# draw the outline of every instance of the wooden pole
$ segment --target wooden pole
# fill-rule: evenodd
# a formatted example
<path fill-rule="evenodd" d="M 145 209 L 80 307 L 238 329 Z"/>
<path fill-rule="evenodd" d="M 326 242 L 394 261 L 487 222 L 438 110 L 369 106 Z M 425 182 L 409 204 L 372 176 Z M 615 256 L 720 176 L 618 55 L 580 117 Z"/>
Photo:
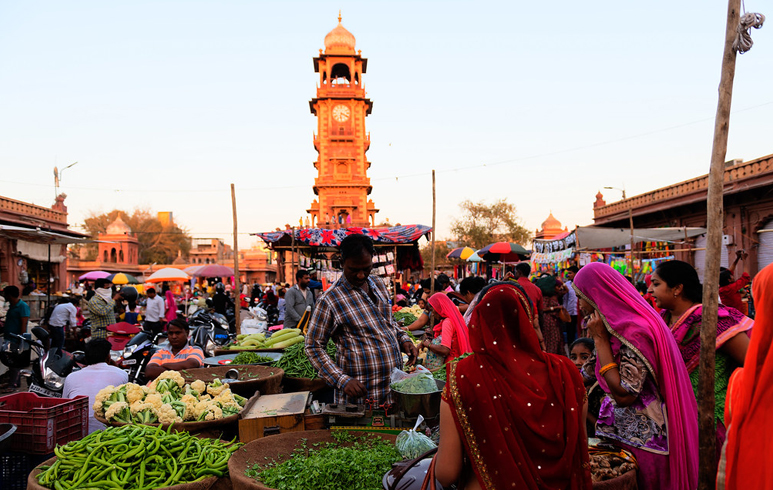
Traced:
<path fill-rule="evenodd" d="M 240 279 L 239 260 L 238 237 L 237 213 L 234 184 L 232 182 L 231 187 L 232 206 L 233 220 L 233 232 L 234 236 L 233 241 L 234 265 L 234 279 L 235 301 L 234 309 L 236 334 L 241 334 L 241 330 L 240 326 L 241 322 L 241 296 Z"/>
<path fill-rule="evenodd" d="M 635 246 L 634 227 L 632 213 L 632 207 L 633 205 L 631 201 L 628 210 L 629 217 L 630 235 L 630 252 L 629 265 L 631 278 L 635 283 L 634 276 L 634 252 Z"/>
<path fill-rule="evenodd" d="M 433 168 L 432 173 L 432 231 L 431 254 L 431 270 L 429 275 L 430 279 L 430 296 L 434 294 L 435 290 L 435 280 L 434 276 L 435 268 L 435 263 L 436 239 L 435 241 L 436 233 L 436 188 L 435 171 Z"/>
<path fill-rule="evenodd" d="M 296 266 L 296 261 L 295 238 L 295 229 L 296 228 L 292 227 L 291 244 L 291 273 L 292 277 L 291 280 L 295 282 Z"/>
<path fill-rule="evenodd" d="M 397 269 L 397 247 L 395 244 L 393 252 L 394 253 L 393 258 L 393 265 L 392 263 L 393 269 L 392 275 L 393 293 L 393 305 L 396 305 L 397 301 L 396 299 L 397 293 L 396 283 Z"/>
<path fill-rule="evenodd" d="M 726 155 L 736 55 L 733 45 L 740 19 L 740 0 L 729 0 L 728 6 L 726 30 L 717 110 L 716 114 L 708 188 L 707 205 L 707 225 L 708 231 L 703 294 L 703 312 L 700 336 L 700 376 L 698 388 L 699 412 L 700 456 L 699 490 L 714 490 L 717 469 L 716 454 L 715 402 L 714 388 L 716 330 L 718 313 L 718 289 L 723 223 L 723 188 L 724 166 Z"/>

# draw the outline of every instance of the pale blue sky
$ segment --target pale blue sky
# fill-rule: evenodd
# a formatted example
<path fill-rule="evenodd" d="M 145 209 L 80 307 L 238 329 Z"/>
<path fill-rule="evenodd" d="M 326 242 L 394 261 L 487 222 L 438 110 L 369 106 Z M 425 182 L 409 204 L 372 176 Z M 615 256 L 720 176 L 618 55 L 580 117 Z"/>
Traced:
<path fill-rule="evenodd" d="M 52 167 L 80 162 L 63 173 L 61 191 L 67 192 L 71 224 L 79 224 L 89 212 L 141 206 L 174 213 L 176 220 L 197 236 L 231 236 L 230 182 L 236 183 L 240 232 L 268 231 L 287 223 L 296 224 L 313 199 L 315 119 L 307 107 L 318 81 L 311 62 L 343 9 L 343 25 L 357 37 L 357 47 L 369 61 L 364 83 L 375 109 L 369 118 L 372 199 L 391 222 L 431 224 L 431 169 L 437 169 L 439 237 L 446 237 L 459 201 L 506 197 L 515 204 L 526 226 L 534 231 L 551 211 L 567 226 L 591 224 L 594 194 L 605 186 L 625 187 L 629 196 L 707 173 L 709 165 L 727 7 L 721 1 L 581 2 L 353 1 L 22 1 L 0 0 L 0 195 L 48 206 L 54 198 Z M 727 159 L 749 160 L 773 153 L 773 25 L 753 32 L 754 49 L 738 58 Z M 746 9 L 773 15 L 770 2 L 746 1 Z M 607 202 L 619 199 L 619 191 L 606 190 Z"/>

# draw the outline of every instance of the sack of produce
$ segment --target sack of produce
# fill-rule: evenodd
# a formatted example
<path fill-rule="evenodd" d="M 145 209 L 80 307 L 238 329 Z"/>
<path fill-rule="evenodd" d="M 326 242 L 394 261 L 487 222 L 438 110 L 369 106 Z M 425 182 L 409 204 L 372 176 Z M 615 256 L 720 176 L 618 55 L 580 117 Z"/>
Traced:
<path fill-rule="evenodd" d="M 439 391 L 432 373 L 423 366 L 418 366 L 414 372 L 409 374 L 397 368 L 394 368 L 391 375 L 391 388 L 401 393 L 412 394 L 422 394 L 433 393 Z"/>
<path fill-rule="evenodd" d="M 396 439 L 396 446 L 402 457 L 406 459 L 414 459 L 428 451 L 437 447 L 435 443 L 427 436 L 417 431 L 418 428 L 424 420 L 423 416 L 419 415 L 416 423 L 413 429 L 401 432 Z"/>

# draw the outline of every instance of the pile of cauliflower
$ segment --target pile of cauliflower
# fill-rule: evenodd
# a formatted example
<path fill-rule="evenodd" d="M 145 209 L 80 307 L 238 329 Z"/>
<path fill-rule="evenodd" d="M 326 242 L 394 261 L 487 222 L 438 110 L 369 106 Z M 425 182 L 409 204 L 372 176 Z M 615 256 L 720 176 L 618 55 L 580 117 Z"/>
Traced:
<path fill-rule="evenodd" d="M 115 387 L 111 385 L 101 390 L 97 395 L 93 407 L 95 414 L 112 422 L 150 424 L 158 423 L 167 424 L 194 421 L 204 421 L 215 420 L 238 414 L 246 403 L 246 399 L 231 392 L 227 385 L 217 379 L 207 385 L 204 381 L 197 380 L 187 385 L 179 372 L 170 370 L 162 373 L 157 379 L 145 386 L 129 383 Z"/>

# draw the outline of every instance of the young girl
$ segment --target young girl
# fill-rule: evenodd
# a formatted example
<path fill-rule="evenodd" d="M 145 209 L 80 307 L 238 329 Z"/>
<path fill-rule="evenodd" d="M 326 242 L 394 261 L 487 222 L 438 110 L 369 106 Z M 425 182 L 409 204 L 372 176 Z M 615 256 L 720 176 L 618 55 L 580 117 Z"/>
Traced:
<path fill-rule="evenodd" d="M 595 375 L 595 365 L 596 361 L 594 356 L 595 344 L 593 340 L 589 338 L 583 337 L 576 340 L 571 344 L 570 351 L 570 358 L 582 375 L 588 396 L 588 408 L 586 422 L 586 430 L 589 437 L 595 437 L 595 427 L 601 406 L 601 402 L 604 397 L 604 393 L 597 382 Z"/>

